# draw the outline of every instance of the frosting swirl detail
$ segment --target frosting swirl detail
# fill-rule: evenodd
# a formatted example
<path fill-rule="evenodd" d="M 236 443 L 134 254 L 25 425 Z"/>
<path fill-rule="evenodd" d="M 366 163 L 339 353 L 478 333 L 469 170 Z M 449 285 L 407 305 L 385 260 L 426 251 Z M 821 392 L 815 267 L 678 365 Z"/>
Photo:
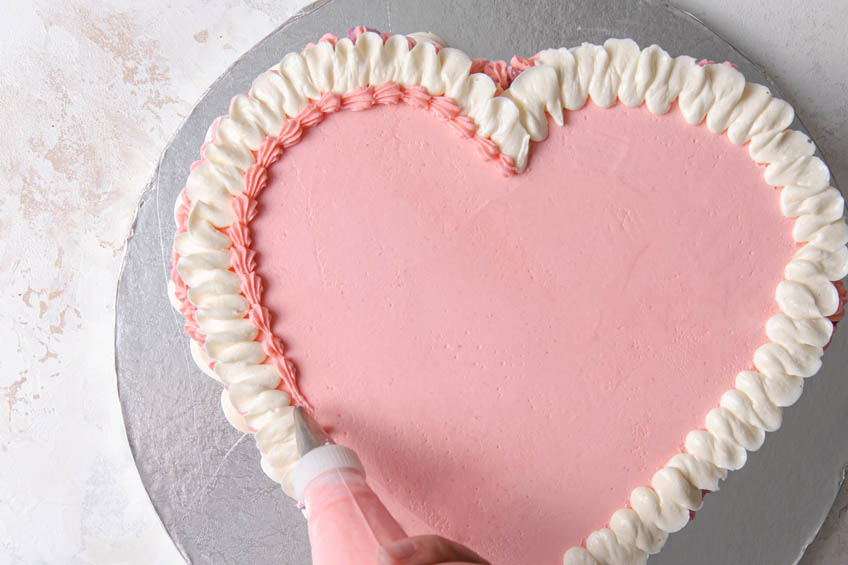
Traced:
<path fill-rule="evenodd" d="M 451 124 L 460 137 L 472 140 L 482 156 L 494 160 L 508 175 L 517 172 L 513 159 L 502 154 L 495 143 L 478 135 L 473 120 L 461 114 L 459 104 L 444 96 L 433 96 L 420 86 L 405 87 L 394 82 L 387 82 L 377 86 L 361 86 L 341 95 L 328 91 L 305 104 L 298 114 L 285 120 L 276 136 L 265 136 L 258 148 L 250 150 L 256 161 L 243 170 L 243 191 L 230 196 L 232 221 L 224 228 L 226 221 L 201 223 L 202 214 L 211 206 L 202 200 L 192 202 L 188 195 L 188 184 L 181 194 L 175 214 L 182 248 L 190 248 L 188 237 L 195 235 L 193 242 L 203 251 L 181 255 L 175 242 L 172 284 L 174 303 L 186 319 L 185 329 L 191 338 L 194 356 L 203 369 L 225 384 L 221 404 L 229 421 L 239 430 L 257 434 L 263 468 L 270 477 L 279 482 L 296 459 L 289 410 L 291 402 L 308 408 L 309 404 L 297 386 L 295 366 L 286 357 L 282 341 L 273 335 L 269 310 L 261 304 L 263 283 L 257 272 L 249 225 L 257 213 L 257 199 L 268 183 L 268 168 L 283 156 L 286 149 L 298 143 L 306 129 L 319 125 L 327 114 L 343 111 L 363 111 L 375 106 L 402 103 L 429 112 L 437 119 Z M 238 295 L 219 295 L 212 284 L 205 293 L 202 278 L 211 284 L 217 276 L 228 279 L 231 274 L 237 276 Z M 227 124 L 226 118 L 215 122 L 210 141 L 204 145 L 204 157 L 218 143 L 221 123 Z M 229 310 L 215 307 L 224 300 L 238 306 Z M 273 369 L 274 379 L 266 369 L 258 372 L 251 365 Z M 206 161 L 202 160 L 192 170 L 200 170 Z M 208 263 L 212 256 L 218 257 L 215 265 Z M 262 434 L 265 429 L 275 429 L 274 433 Z M 226 235 L 226 243 L 217 236 L 221 234 Z M 222 272 L 208 271 L 211 266 Z M 191 231 L 193 221 L 198 230 Z M 211 151 L 216 156 L 225 153 Z M 225 291 L 233 291 L 228 284 Z"/>
<path fill-rule="evenodd" d="M 748 83 L 733 66 L 670 56 L 656 45 L 641 49 L 630 39 L 612 39 L 600 45 L 545 50 L 529 59 L 513 58 L 510 64 L 473 59 L 427 35 L 398 36 L 354 28 L 346 39 L 328 35 L 299 53 L 289 53 L 279 65 L 256 78 L 248 95 L 232 98 L 229 114 L 215 121 L 174 209 L 177 223 L 170 290 L 172 302 L 185 318 L 193 356 L 204 371 L 225 383 L 221 405 L 233 426 L 256 434 L 264 471 L 278 483 L 296 458 L 290 414 L 292 401 L 306 403 L 297 388 L 295 368 L 285 356 L 283 345 L 271 332 L 270 314 L 261 304 L 262 284 L 251 247 L 249 223 L 256 213 L 256 199 L 267 184 L 267 169 L 327 114 L 345 110 L 362 111 L 379 104 L 410 104 L 444 121 L 507 172 L 521 172 L 527 164 L 530 141 L 546 138 L 549 117 L 562 126 L 564 111 L 580 109 L 588 99 L 605 108 L 619 101 L 629 107 L 644 104 L 655 115 L 669 111 L 675 103 L 689 124 L 701 123 L 738 145 L 747 144 L 751 159 L 765 165 L 764 180 L 778 189 L 782 214 L 795 220 L 792 236 L 800 244 L 775 292 L 780 312 L 764 323 L 768 341 L 754 352 L 752 370 L 742 371 L 705 420 L 704 428 L 688 433 L 683 449 L 654 474 L 649 485 L 632 490 L 628 507 L 615 511 L 606 527 L 591 533 L 582 546 L 570 548 L 564 555 L 565 564 L 642 563 L 661 549 L 670 533 L 681 529 L 702 505 L 704 493 L 717 490 L 728 471 L 744 466 L 748 452 L 760 448 L 766 433 L 780 428 L 783 408 L 794 403 L 802 394 L 804 380 L 817 372 L 836 323 L 844 316 L 845 288 L 839 280 L 848 274 L 848 236 L 842 195 L 830 185 L 830 174 L 806 134 L 788 129 L 795 115 L 788 103 L 773 97 L 765 86 Z"/>

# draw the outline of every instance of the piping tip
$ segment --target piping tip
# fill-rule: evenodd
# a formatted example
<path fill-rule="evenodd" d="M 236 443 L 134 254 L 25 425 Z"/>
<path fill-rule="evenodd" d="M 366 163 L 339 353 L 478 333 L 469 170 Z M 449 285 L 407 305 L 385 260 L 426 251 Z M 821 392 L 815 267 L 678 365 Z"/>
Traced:
<path fill-rule="evenodd" d="M 296 444 L 299 456 L 302 457 L 314 449 L 326 445 L 333 443 L 327 434 L 313 418 L 300 406 L 295 406 L 293 414 Z"/>

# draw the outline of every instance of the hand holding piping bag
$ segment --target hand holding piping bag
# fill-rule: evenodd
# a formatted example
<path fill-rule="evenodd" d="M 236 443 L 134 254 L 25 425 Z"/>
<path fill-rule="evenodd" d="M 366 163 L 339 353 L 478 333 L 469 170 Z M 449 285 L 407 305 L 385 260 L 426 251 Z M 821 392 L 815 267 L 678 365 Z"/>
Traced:
<path fill-rule="evenodd" d="M 420 536 L 409 538 L 370 488 L 365 481 L 365 471 L 356 453 L 347 447 L 335 445 L 315 421 L 300 407 L 295 407 L 294 414 L 296 439 L 300 460 L 289 473 L 287 479 L 288 493 L 305 506 L 314 565 L 390 565 L 485 564 L 489 563 L 470 550 L 456 543 L 437 536 Z"/>

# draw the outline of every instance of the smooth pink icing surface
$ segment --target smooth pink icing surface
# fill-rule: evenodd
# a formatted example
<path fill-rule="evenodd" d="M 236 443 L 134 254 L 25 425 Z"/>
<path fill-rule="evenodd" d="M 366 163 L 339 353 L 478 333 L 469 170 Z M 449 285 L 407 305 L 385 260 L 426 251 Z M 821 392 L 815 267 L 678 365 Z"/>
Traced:
<path fill-rule="evenodd" d="M 356 449 L 368 470 L 369 482 L 409 533 L 434 531 L 468 544 L 495 563 L 560 563 L 562 552 L 599 527 L 679 449 L 688 430 L 698 428 L 740 370 L 751 368 L 752 351 L 765 341 L 764 321 L 777 310 L 773 292 L 792 251 L 791 222 L 779 213 L 778 193 L 762 181 L 762 171 L 741 148 L 701 126 L 688 126 L 676 110 L 662 116 L 622 106 L 602 109 L 590 105 L 567 115 L 564 128 L 551 123 L 549 139 L 534 145 L 526 172 L 508 178 L 445 125 L 423 111 L 400 105 L 329 116 L 273 166 L 251 230 L 275 332 L 298 368 L 301 388 L 337 441 Z"/>

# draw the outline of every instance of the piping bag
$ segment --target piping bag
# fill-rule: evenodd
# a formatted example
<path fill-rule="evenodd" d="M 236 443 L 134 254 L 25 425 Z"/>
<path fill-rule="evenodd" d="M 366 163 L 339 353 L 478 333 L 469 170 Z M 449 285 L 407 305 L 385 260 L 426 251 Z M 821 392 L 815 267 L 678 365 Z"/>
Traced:
<path fill-rule="evenodd" d="M 293 411 L 296 441 L 300 459 L 288 473 L 286 479 L 286 492 L 305 507 L 303 511 L 307 518 L 313 565 L 375 565 L 379 547 L 408 536 L 365 482 L 365 470 L 356 453 L 348 447 L 334 444 L 326 433 L 304 409 L 298 406 Z"/>

